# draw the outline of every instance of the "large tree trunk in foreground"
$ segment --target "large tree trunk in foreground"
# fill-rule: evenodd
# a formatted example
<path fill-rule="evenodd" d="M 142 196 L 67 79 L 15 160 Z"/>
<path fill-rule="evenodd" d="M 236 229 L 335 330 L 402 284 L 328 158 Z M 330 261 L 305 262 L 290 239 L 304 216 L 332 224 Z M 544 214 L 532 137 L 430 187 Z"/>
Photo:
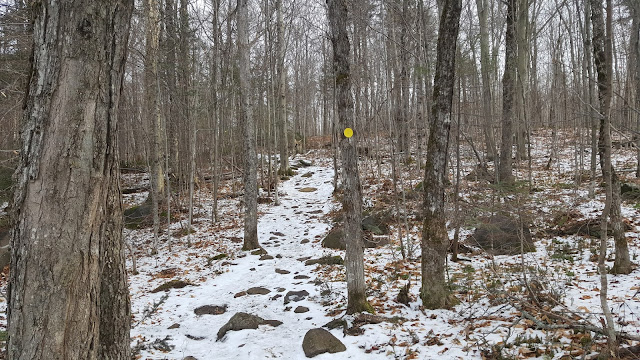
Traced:
<path fill-rule="evenodd" d="M 252 250 L 260 247 L 258 240 L 257 229 L 257 159 L 255 141 L 255 126 L 252 111 L 248 75 L 250 70 L 249 53 L 248 24 L 248 7 L 247 0 L 238 0 L 237 4 L 238 42 L 238 71 L 239 97 L 240 105 L 238 109 L 238 117 L 243 129 L 244 159 L 244 194 L 245 208 L 244 231 L 244 250 Z"/>
<path fill-rule="evenodd" d="M 427 151 L 429 155 L 426 165 L 424 182 L 425 188 L 421 270 L 422 274 L 422 281 L 421 298 L 424 306 L 429 309 L 444 308 L 449 307 L 455 304 L 455 299 L 447 287 L 444 274 L 445 261 L 449 242 L 446 226 L 445 209 L 445 181 L 448 175 L 447 166 L 448 148 L 451 123 L 451 113 L 454 83 L 455 79 L 455 67 L 456 49 L 461 9 L 461 0 L 447 0 L 443 5 L 438 38 L 436 72 L 434 81 L 433 102 L 431 112 L 429 141 Z"/>
<path fill-rule="evenodd" d="M 130 359 L 129 337 L 130 315 L 122 236 L 122 214 L 118 181 L 119 171 L 116 146 L 117 110 L 125 61 L 130 18 L 134 1 L 102 0 L 98 1 L 46 1 L 34 6 L 34 46 L 32 70 L 26 101 L 22 134 L 23 145 L 13 206 L 12 258 L 8 297 L 8 359 Z"/>
<path fill-rule="evenodd" d="M 363 252 L 364 248 L 361 225 L 362 211 L 362 195 L 358 170 L 356 146 L 356 133 L 352 139 L 341 136 L 339 143 L 341 154 L 343 177 L 343 209 L 345 216 L 346 269 L 348 298 L 347 313 L 349 314 L 372 310 L 366 299 L 365 289 Z M 350 44 L 347 29 L 347 5 L 345 0 L 327 0 L 329 21 L 332 35 L 331 39 L 334 51 L 334 67 L 338 121 L 338 131 L 342 132 L 347 127 L 354 128 L 354 108 L 351 90 L 350 65 L 349 61 L 350 53 Z"/>

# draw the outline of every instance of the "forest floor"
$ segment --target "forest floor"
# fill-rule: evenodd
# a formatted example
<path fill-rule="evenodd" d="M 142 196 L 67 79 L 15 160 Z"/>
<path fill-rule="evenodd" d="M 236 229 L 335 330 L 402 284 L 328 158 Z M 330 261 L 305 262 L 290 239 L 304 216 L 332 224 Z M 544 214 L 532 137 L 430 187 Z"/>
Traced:
<path fill-rule="evenodd" d="M 596 331 L 581 330 L 580 325 L 602 327 L 597 268 L 598 237 L 584 231 L 597 223 L 603 206 L 603 188 L 597 185 L 595 200 L 588 196 L 589 182 L 585 174 L 580 175 L 581 185 L 576 185 L 575 176 L 581 153 L 588 169 L 589 151 L 575 152 L 570 134 L 557 136 L 554 161 L 546 168 L 553 143 L 549 132 L 538 132 L 533 140 L 532 162 L 522 161 L 516 169 L 518 180 L 516 188 L 505 189 L 473 176 L 475 159 L 468 148 L 462 150 L 459 216 L 450 208 L 450 234 L 453 238 L 454 224 L 460 224 L 460 240 L 469 252 L 460 254 L 461 262 L 447 262 L 447 278 L 460 304 L 449 310 L 424 310 L 418 297 L 420 285 L 420 197 L 418 188 L 422 172 L 409 157 L 395 164 L 400 186 L 394 190 L 390 158 L 361 160 L 361 169 L 366 213 L 390 212 L 390 234 L 372 238 L 389 240 L 391 244 L 365 250 L 365 272 L 369 300 L 377 315 L 402 317 L 400 321 L 365 324 L 357 331 L 330 330 L 346 347 L 346 352 L 317 355 L 317 359 L 374 359 L 378 358 L 415 359 L 589 359 L 597 357 L 607 340 Z M 331 153 L 323 149 L 296 156 L 312 163 L 310 167 L 301 167 L 294 176 L 279 185 L 280 205 L 259 204 L 258 238 L 268 255 L 242 251 L 243 219 L 239 180 L 223 182 L 219 204 L 219 223 L 211 222 L 212 200 L 210 185 L 204 185 L 196 192 L 194 232 L 186 236 L 186 206 L 178 207 L 170 241 L 162 234 L 158 255 L 150 255 L 152 238 L 151 229 L 125 230 L 126 239 L 135 253 L 138 274 L 132 274 L 131 254 L 127 252 L 132 306 L 132 346 L 138 359 L 305 359 L 302 343 L 305 333 L 345 314 L 346 292 L 344 266 L 336 264 L 308 264 L 308 260 L 337 255 L 344 257 L 344 251 L 323 248 L 321 242 L 340 216 L 339 194 L 334 194 Z M 474 242 L 474 230 L 485 217 L 497 213 L 515 214 L 530 227 L 537 250 L 521 255 L 492 255 Z M 640 338 L 640 271 L 637 267 L 630 275 L 609 275 L 609 304 L 618 331 Z M 622 209 L 632 261 L 640 265 L 640 199 L 625 200 Z M 257 328 L 228 332 L 218 340 L 217 332 L 239 311 L 282 322 L 279 326 L 261 325 Z M 629 169 L 635 169 L 635 149 L 614 150 L 614 163 L 624 183 L 639 184 Z M 123 186 L 145 183 L 145 174 L 123 174 Z M 126 206 L 142 203 L 147 193 L 125 195 Z M 397 295 L 410 282 L 408 305 L 397 302 Z M 455 182 L 456 156 L 451 157 L 451 182 Z M 609 242 L 608 267 L 613 265 L 613 241 Z M 638 343 L 622 338 L 623 347 Z M 527 182 L 530 167 L 533 184 Z M 2 316 L 0 326 L 7 326 Z"/>

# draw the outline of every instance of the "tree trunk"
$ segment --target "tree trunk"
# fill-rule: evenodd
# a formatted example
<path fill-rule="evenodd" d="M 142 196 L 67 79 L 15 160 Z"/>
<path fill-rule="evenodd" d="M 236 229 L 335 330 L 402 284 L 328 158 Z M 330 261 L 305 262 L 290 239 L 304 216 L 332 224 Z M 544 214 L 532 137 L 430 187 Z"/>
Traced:
<path fill-rule="evenodd" d="M 364 248 L 361 225 L 362 211 L 362 195 L 358 170 L 356 143 L 357 131 L 351 139 L 340 135 L 339 146 L 341 151 L 343 190 L 343 209 L 345 216 L 346 269 L 348 298 L 347 309 L 348 314 L 358 313 L 364 311 L 373 311 L 366 299 L 365 289 L 363 252 Z M 348 24 L 347 5 L 345 0 L 327 0 L 331 36 L 334 52 L 334 67 L 338 121 L 337 131 L 341 133 L 345 128 L 354 126 L 354 111 L 353 98 L 351 93 L 350 52 L 350 44 L 347 30 Z"/>
<path fill-rule="evenodd" d="M 598 83 L 600 112 L 600 132 L 598 142 L 599 147 L 598 149 L 601 166 L 604 169 L 606 165 L 606 136 L 610 136 L 605 127 L 605 122 L 611 120 L 612 84 L 612 47 L 611 43 L 612 29 L 610 10 L 608 10 L 605 27 L 606 29 L 602 35 L 604 39 L 603 55 L 604 63 L 598 64 L 598 57 L 595 56 L 598 79 Z M 630 259 L 628 245 L 625 234 L 623 221 L 621 213 L 621 206 L 620 183 L 613 164 L 610 164 L 610 174 L 604 178 L 605 183 L 611 182 L 611 203 L 609 207 L 609 220 L 611 225 L 614 238 L 615 250 L 615 261 L 610 273 L 617 274 L 629 274 L 632 270 L 632 265 Z M 597 25 L 594 19 L 595 14 L 592 8 L 593 38 L 594 36 L 594 52 L 597 45 L 595 42 Z M 604 71 L 608 72 L 603 75 L 600 73 Z M 599 9 L 601 13 L 603 9 Z M 605 82 L 604 86 L 601 82 Z M 593 9 L 593 2 L 591 6 Z"/>
<path fill-rule="evenodd" d="M 422 236 L 422 260 L 421 264 L 422 280 L 421 298 L 424 306 L 429 309 L 446 308 L 454 305 L 456 301 L 446 284 L 444 273 L 445 260 L 449 242 L 446 226 L 445 209 L 445 181 L 448 175 L 447 164 L 453 91 L 455 78 L 455 63 L 461 4 L 461 0 L 446 0 L 442 7 L 437 48 L 436 72 L 434 81 L 433 96 L 433 103 L 430 116 L 430 133 L 427 151 L 429 155 L 426 165 L 424 182 L 425 186 L 423 231 Z"/>
<path fill-rule="evenodd" d="M 146 118 L 146 123 L 149 127 L 151 131 L 150 158 L 150 170 L 151 190 L 148 198 L 151 202 L 153 219 L 153 232 L 154 238 L 151 252 L 155 255 L 158 251 L 158 238 L 160 222 L 159 217 L 159 206 L 164 190 L 164 173 L 162 165 L 162 158 L 161 143 L 164 134 L 162 130 L 162 118 L 159 110 L 158 57 L 159 33 L 160 29 L 159 14 L 159 5 L 157 1 L 153 0 L 146 0 L 145 5 L 147 14 L 144 74 L 145 109 L 143 114 Z"/>
<path fill-rule="evenodd" d="M 243 250 L 249 250 L 260 248 L 257 232 L 257 158 L 255 142 L 255 125 L 252 110 L 249 80 L 250 65 L 249 58 L 248 19 L 248 7 L 247 0 L 237 0 L 238 52 L 238 75 L 239 97 L 240 105 L 238 109 L 238 118 L 243 130 L 244 156 L 244 196 L 245 208 L 244 231 L 244 239 Z"/>
<path fill-rule="evenodd" d="M 22 149 L 12 213 L 13 220 L 11 270 L 8 292 L 8 359 L 128 359 L 130 315 L 122 234 L 122 213 L 118 181 L 119 168 L 116 144 L 118 103 L 124 71 L 130 18 L 133 7 L 133 1 L 43 1 L 34 7 L 34 38 L 33 64 L 25 105 Z"/>
<path fill-rule="evenodd" d="M 409 77 L 407 67 L 409 66 L 408 41 L 407 29 L 409 20 L 408 17 L 408 0 L 402 0 L 402 15 L 399 20 L 401 24 L 400 35 L 400 59 L 399 89 L 395 90 L 399 92 L 399 103 L 397 104 L 398 110 L 397 120 L 398 136 L 398 151 L 406 157 L 410 157 L 409 128 L 408 124 L 409 120 Z"/>
<path fill-rule="evenodd" d="M 515 98 L 515 108 L 517 121 L 516 128 L 517 149 L 518 159 L 526 158 L 526 114 L 527 104 L 528 68 L 529 49 L 530 43 L 528 34 L 529 16 L 528 18 L 529 0 L 517 0 L 516 40 L 517 44 L 517 51 L 516 70 L 517 76 Z"/>
<path fill-rule="evenodd" d="M 601 307 L 605 316 L 606 322 L 605 330 L 607 334 L 609 355 L 615 357 L 617 344 L 612 315 L 607 302 L 607 274 L 605 264 L 607 249 L 607 228 L 612 202 L 612 179 L 610 121 L 612 92 L 610 39 L 606 37 L 602 4 L 601 0 L 590 0 L 593 29 L 593 52 L 597 71 L 598 93 L 601 130 L 600 155 L 603 177 L 606 193 L 605 207 L 601 216 L 601 234 L 598 267 L 600 278 L 600 295 Z"/>
<path fill-rule="evenodd" d="M 213 143 L 213 151 L 211 164 L 212 174 L 214 177 L 212 215 L 212 223 L 218 223 L 218 203 L 219 181 L 220 170 L 219 166 L 220 150 L 220 108 L 218 99 L 219 93 L 219 70 L 220 66 L 219 57 L 219 45 L 220 39 L 218 17 L 220 5 L 220 0 L 212 0 L 212 31 L 213 43 L 211 69 L 212 97 L 211 121 L 213 132 L 212 137 Z"/>
<path fill-rule="evenodd" d="M 289 169 L 288 152 L 287 120 L 286 101 L 286 80 L 285 57 L 284 30 L 282 16 L 282 0 L 276 0 L 277 24 L 277 37 L 278 55 L 277 59 L 278 85 L 278 102 L 277 121 L 280 158 L 280 173 L 286 176 Z"/>
<path fill-rule="evenodd" d="M 508 183 L 513 181 L 512 168 L 513 121 L 514 110 L 515 78 L 517 51 L 517 40 L 515 34 L 515 20 L 517 12 L 516 5 L 516 0 L 506 0 L 507 8 L 505 44 L 505 68 L 503 76 L 503 102 L 502 125 L 502 142 L 500 150 L 500 159 L 498 173 L 500 182 Z"/>
<path fill-rule="evenodd" d="M 491 79 L 490 81 L 491 66 L 489 50 L 489 38 L 487 20 L 487 9 L 486 0 L 476 0 L 477 9 L 478 13 L 480 30 L 481 72 L 482 79 L 483 115 L 483 131 L 485 139 L 487 157 L 495 163 L 497 159 L 497 155 L 493 129 L 493 102 L 491 90 Z"/>
<path fill-rule="evenodd" d="M 635 120 L 637 134 L 636 135 L 637 158 L 636 177 L 640 178 L 640 3 L 636 2 L 632 2 L 633 5 L 631 10 L 632 16 L 632 27 L 630 40 L 631 44 L 631 55 L 633 59 L 633 63 L 635 66 L 631 68 L 632 73 L 633 85 L 635 88 L 635 96 L 634 109 L 632 109 L 633 117 Z"/>

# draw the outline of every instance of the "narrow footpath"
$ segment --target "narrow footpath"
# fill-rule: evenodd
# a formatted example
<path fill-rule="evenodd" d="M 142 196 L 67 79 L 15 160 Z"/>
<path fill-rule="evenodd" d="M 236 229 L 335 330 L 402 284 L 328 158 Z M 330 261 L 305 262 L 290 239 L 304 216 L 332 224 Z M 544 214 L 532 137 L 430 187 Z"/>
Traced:
<path fill-rule="evenodd" d="M 225 260 L 232 264 L 225 267 L 225 272 L 198 284 L 151 295 L 154 303 L 163 302 L 154 313 L 133 328 L 132 336 L 144 339 L 147 343 L 155 341 L 157 349 L 149 348 L 141 352 L 142 359 L 265 359 L 270 358 L 305 359 L 302 344 L 303 337 L 309 329 L 320 327 L 330 321 L 321 303 L 322 284 L 316 282 L 315 270 L 318 265 L 305 265 L 306 259 L 338 254 L 322 248 L 319 241 L 330 228 L 323 218 L 335 205 L 332 199 L 332 187 L 333 169 L 327 165 L 302 168 L 291 179 L 280 184 L 280 206 L 259 205 L 261 214 L 258 225 L 259 241 L 269 255 L 252 255 L 248 252 L 238 253 L 240 257 Z M 266 320 L 275 320 L 283 323 L 277 326 L 261 325 L 255 330 L 229 331 L 217 341 L 217 332 L 238 312 L 256 315 Z M 333 334 L 346 344 L 347 352 L 318 355 L 316 359 L 341 358 L 377 358 L 382 355 L 365 354 L 356 344 L 349 344 L 350 337 L 343 337 L 341 330 L 332 330 Z M 153 307 L 153 303 L 141 304 L 134 299 L 132 307 L 140 313 L 145 308 Z M 343 282 L 333 288 L 344 289 Z M 193 312 L 200 307 L 201 316 Z M 170 346 L 163 349 L 163 343 Z M 242 247 L 240 242 L 234 247 Z"/>

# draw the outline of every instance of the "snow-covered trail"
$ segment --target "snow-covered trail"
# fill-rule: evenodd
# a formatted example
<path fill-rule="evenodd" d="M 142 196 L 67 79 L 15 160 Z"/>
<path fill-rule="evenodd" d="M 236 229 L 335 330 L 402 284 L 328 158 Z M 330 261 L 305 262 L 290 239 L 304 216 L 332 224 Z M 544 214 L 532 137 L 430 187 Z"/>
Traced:
<path fill-rule="evenodd" d="M 268 358 L 305 359 L 301 343 L 307 330 L 321 326 L 330 321 L 320 303 L 320 287 L 314 284 L 314 270 L 317 265 L 306 266 L 300 258 L 310 257 L 317 258 L 329 252 L 321 248 L 319 241 L 330 227 L 321 217 L 332 209 L 332 185 L 333 169 L 329 166 L 313 166 L 302 169 L 289 180 L 280 184 L 281 206 L 261 205 L 258 229 L 260 242 L 274 259 L 260 260 L 260 256 L 248 254 L 241 258 L 219 260 L 233 263 L 226 272 L 193 286 L 171 290 L 161 309 L 132 330 L 132 336 L 142 336 L 149 342 L 171 336 L 166 342 L 176 347 L 170 351 L 146 350 L 141 353 L 143 359 L 182 359 L 190 355 L 198 360 L 213 359 L 263 359 Z M 246 312 L 270 320 L 278 320 L 284 323 L 277 327 L 262 325 L 256 330 L 231 331 L 220 341 L 216 341 L 216 332 L 237 312 Z M 348 351 L 333 355 L 327 354 L 319 355 L 316 359 L 331 358 L 360 358 L 366 355 L 357 345 L 349 342 L 351 337 L 344 338 L 340 330 L 333 330 L 334 335 L 344 341 Z M 204 305 L 227 305 L 227 312 L 220 315 L 195 315 L 194 309 Z M 305 290 L 310 294 L 304 300 L 283 304 L 286 292 Z M 271 291 L 267 294 L 233 297 L 238 293 L 253 287 L 261 287 Z M 160 299 L 165 293 L 147 295 L 139 300 Z M 146 304 L 138 303 L 133 299 L 133 310 L 140 312 Z M 302 313 L 293 312 L 299 306 L 307 307 L 310 311 Z M 312 187 L 318 189 L 311 192 L 299 192 L 304 187 Z M 367 354 L 366 359 L 378 358 L 384 355 Z M 178 328 L 168 329 L 172 324 L 180 324 Z M 312 172 L 310 178 L 301 176 Z"/>

